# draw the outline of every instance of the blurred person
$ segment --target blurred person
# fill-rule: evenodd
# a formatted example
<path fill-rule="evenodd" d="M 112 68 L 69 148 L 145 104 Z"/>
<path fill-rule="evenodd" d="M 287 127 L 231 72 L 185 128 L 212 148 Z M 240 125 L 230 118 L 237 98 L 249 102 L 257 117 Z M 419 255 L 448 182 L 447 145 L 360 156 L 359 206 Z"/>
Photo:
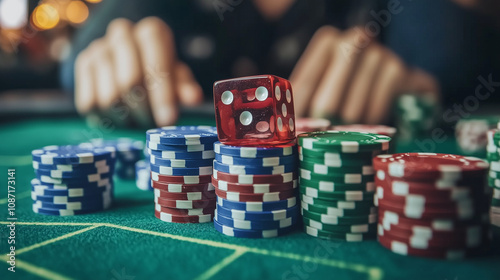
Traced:
<path fill-rule="evenodd" d="M 448 103 L 463 102 L 463 98 L 474 93 L 479 84 L 478 75 L 487 80 L 483 90 L 494 90 L 500 80 L 498 52 L 499 39 L 497 6 L 489 1 L 471 0 L 426 0 L 419 1 L 399 0 L 272 0 L 195 0 L 191 1 L 137 0 L 124 1 L 108 0 L 102 3 L 75 37 L 72 56 L 63 66 L 61 74 L 62 81 L 67 88 L 74 89 L 76 107 L 81 114 L 92 112 L 116 116 L 122 110 L 112 109 L 115 104 L 126 104 L 131 113 L 129 117 L 139 124 L 147 125 L 149 113 L 158 126 L 174 124 L 178 116 L 179 106 L 196 106 L 211 94 L 213 81 L 235 77 L 268 73 L 290 78 L 294 91 L 296 116 L 332 117 L 337 116 L 348 122 L 380 123 L 386 121 L 392 101 L 400 92 L 419 92 L 432 94 Z M 148 98 L 130 102 L 125 95 L 140 88 Z"/>

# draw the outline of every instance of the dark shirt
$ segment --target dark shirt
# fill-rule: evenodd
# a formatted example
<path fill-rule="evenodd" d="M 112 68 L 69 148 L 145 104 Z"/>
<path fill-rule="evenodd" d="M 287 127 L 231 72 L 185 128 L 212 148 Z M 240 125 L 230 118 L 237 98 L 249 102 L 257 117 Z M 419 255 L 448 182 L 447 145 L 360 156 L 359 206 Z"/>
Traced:
<path fill-rule="evenodd" d="M 108 0 L 97 6 L 86 24 L 74 37 L 73 53 L 62 67 L 61 76 L 64 87 L 73 89 L 73 68 L 76 55 L 95 39 L 104 36 L 107 25 L 115 18 L 122 17 L 137 21 L 147 16 L 159 16 L 173 29 L 179 59 L 187 63 L 192 69 L 207 96 L 211 96 L 213 81 L 237 76 L 269 73 L 287 78 L 315 31 L 321 26 L 330 25 L 343 29 L 357 25 L 368 27 L 381 43 L 394 51 L 410 66 L 419 67 L 435 76 L 439 82 L 446 102 L 463 102 L 463 98 L 472 94 L 479 83 L 478 77 L 492 74 L 495 81 L 500 81 L 499 32 L 490 28 L 488 22 L 473 12 L 460 7 L 449 0 L 398 0 L 297 0 L 289 10 L 277 21 L 269 21 L 263 18 L 250 0 L 204 0 L 182 1 L 148 0 Z M 388 5 L 396 12 L 387 17 Z"/>

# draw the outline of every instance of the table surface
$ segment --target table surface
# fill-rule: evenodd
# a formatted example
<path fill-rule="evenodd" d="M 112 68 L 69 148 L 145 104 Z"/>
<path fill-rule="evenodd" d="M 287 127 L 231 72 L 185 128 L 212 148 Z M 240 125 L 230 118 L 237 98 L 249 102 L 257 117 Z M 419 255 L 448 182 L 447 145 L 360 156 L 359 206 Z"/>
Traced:
<path fill-rule="evenodd" d="M 0 182 L 7 182 L 7 168 L 15 168 L 17 184 L 16 195 L 16 273 L 8 273 L 6 261 L 8 231 L 6 226 L 0 226 L 0 279 L 226 279 L 400 279 L 404 278 L 419 279 L 498 279 L 500 274 L 500 235 L 495 228 L 496 240 L 489 255 L 462 261 L 444 261 L 397 255 L 385 249 L 374 240 L 358 243 L 327 241 L 309 236 L 299 230 L 286 236 L 270 239 L 240 239 L 225 236 L 216 231 L 211 223 L 201 224 L 183 224 L 165 223 L 154 217 L 153 193 L 139 190 L 133 181 L 115 180 L 115 203 L 111 210 L 95 214 L 66 217 L 43 216 L 32 213 L 29 182 L 34 177 L 30 152 L 34 149 L 47 145 L 78 143 L 94 137 L 114 138 L 124 136 L 144 140 L 144 131 L 132 130 L 90 128 L 80 119 L 39 119 L 0 126 Z M 0 201 L 1 225 L 7 224 L 7 195 L 6 184 L 2 183 Z M 445 141 L 430 147 L 437 152 L 456 153 L 456 146 L 451 136 Z M 211 118 L 192 117 L 181 119 L 180 124 L 214 124 Z M 398 145 L 397 151 L 417 151 L 419 146 L 414 143 L 406 146 Z"/>

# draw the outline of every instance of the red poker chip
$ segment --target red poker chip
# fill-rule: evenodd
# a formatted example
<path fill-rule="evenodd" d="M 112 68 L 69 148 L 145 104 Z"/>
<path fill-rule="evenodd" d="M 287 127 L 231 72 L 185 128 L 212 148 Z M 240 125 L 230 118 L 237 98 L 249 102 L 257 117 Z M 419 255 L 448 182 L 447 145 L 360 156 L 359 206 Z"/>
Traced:
<path fill-rule="evenodd" d="M 462 249 L 458 250 L 436 249 L 425 249 L 427 250 L 411 248 L 407 243 L 392 239 L 386 236 L 378 236 L 378 240 L 380 244 L 393 252 L 397 254 L 439 259 L 458 260 L 462 259 L 466 257 L 473 256 L 480 254 L 484 250 L 478 249 Z"/>
<path fill-rule="evenodd" d="M 298 134 L 306 132 L 322 131 L 327 130 L 331 123 L 329 120 L 320 118 L 297 118 L 295 121 L 295 128 Z"/>
<path fill-rule="evenodd" d="M 331 130 L 344 131 L 355 132 L 359 132 L 372 133 L 387 136 L 392 137 L 396 134 L 397 130 L 396 128 L 383 125 L 374 125 L 356 124 L 352 124 L 350 125 L 339 125 L 333 126 L 329 129 Z"/>
<path fill-rule="evenodd" d="M 264 193 L 285 191 L 297 188 L 298 184 L 297 180 L 293 180 L 292 182 L 277 184 L 244 184 L 232 183 L 212 178 L 212 182 L 213 186 L 223 191 L 235 192 L 255 194 Z"/>
<path fill-rule="evenodd" d="M 152 181 L 152 187 L 155 189 L 163 190 L 164 191 L 176 193 L 197 192 L 203 192 L 212 191 L 216 188 L 210 183 L 198 184 L 190 184 L 174 183 L 170 184 L 162 182 Z"/>
<path fill-rule="evenodd" d="M 155 172 L 151 172 L 151 179 L 154 181 L 168 183 L 190 184 L 203 184 L 210 183 L 211 179 L 211 175 L 202 175 L 196 176 L 198 175 L 190 176 L 172 176 L 159 174 Z"/>
<path fill-rule="evenodd" d="M 373 166 L 378 172 L 382 171 L 386 173 L 385 176 L 390 176 L 398 178 L 412 179 L 416 181 L 429 180 L 434 180 L 443 179 L 449 181 L 457 181 L 465 178 L 486 176 L 489 166 L 487 162 L 478 158 L 447 154 L 423 153 L 400 153 L 402 154 L 384 155 L 379 155 L 373 159 Z"/>
<path fill-rule="evenodd" d="M 441 207 L 444 207 L 450 203 L 460 202 L 464 202 L 468 201 L 471 202 L 481 198 L 479 194 L 471 194 L 467 192 L 458 193 L 446 192 L 444 191 L 439 193 L 411 194 L 394 194 L 392 190 L 388 188 L 384 188 L 377 184 L 376 193 L 378 200 L 383 199 L 387 201 L 398 203 L 403 203 L 407 204 L 408 201 L 425 201 L 425 205 Z M 484 194 L 481 195 L 484 197 Z"/>
<path fill-rule="evenodd" d="M 214 212 L 216 208 L 216 206 L 204 208 L 186 209 L 179 209 L 167 207 L 164 207 L 158 204 L 155 204 L 155 210 L 157 211 L 175 215 L 182 216 L 186 216 L 186 215 L 190 216 L 197 215 L 210 214 L 214 214 Z"/>
<path fill-rule="evenodd" d="M 216 201 L 216 199 L 198 200 L 175 200 L 158 197 L 154 196 L 154 202 L 159 205 L 163 207 L 175 208 L 180 209 L 185 209 L 206 208 L 211 208 L 215 207 Z"/>
<path fill-rule="evenodd" d="M 293 172 L 281 174 L 271 175 L 240 175 L 232 174 L 221 172 L 214 170 L 213 176 L 216 180 L 220 180 L 232 183 L 247 184 L 279 184 L 292 182 L 297 179 L 297 173 Z"/>
<path fill-rule="evenodd" d="M 475 209 L 461 208 L 460 209 L 454 208 L 439 209 L 419 208 L 414 208 L 400 205 L 396 205 L 386 202 L 382 200 L 378 202 L 379 211 L 389 211 L 397 213 L 405 217 L 413 219 L 449 219 L 466 220 L 473 219 L 479 217 L 481 213 Z"/>
<path fill-rule="evenodd" d="M 179 193 L 163 191 L 158 189 L 154 189 L 154 194 L 157 198 L 158 197 L 176 200 L 199 200 L 214 199 L 216 198 L 215 191 L 199 192 L 195 192 Z"/>
<path fill-rule="evenodd" d="M 271 202 L 285 200 L 289 198 L 296 197 L 297 193 L 295 189 L 290 190 L 281 192 L 265 193 L 251 194 L 247 193 L 229 192 L 224 191 L 216 188 L 215 192 L 218 197 L 225 199 L 229 201 L 244 202 Z"/>
<path fill-rule="evenodd" d="M 155 209 L 155 217 L 161 220 L 166 222 L 181 223 L 203 223 L 212 222 L 214 214 L 191 215 L 175 215 L 163 212 L 157 211 Z"/>

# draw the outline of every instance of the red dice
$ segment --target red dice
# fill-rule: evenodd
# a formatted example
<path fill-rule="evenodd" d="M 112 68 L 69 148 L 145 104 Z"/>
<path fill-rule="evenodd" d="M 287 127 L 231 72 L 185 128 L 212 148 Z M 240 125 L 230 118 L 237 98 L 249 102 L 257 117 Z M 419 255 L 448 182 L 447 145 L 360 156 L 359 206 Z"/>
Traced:
<path fill-rule="evenodd" d="M 224 80 L 215 82 L 213 90 L 218 137 L 221 143 L 229 145 L 244 146 L 272 146 L 287 143 L 295 139 L 295 121 L 292 88 L 288 80 L 272 75 L 260 75 Z"/>

